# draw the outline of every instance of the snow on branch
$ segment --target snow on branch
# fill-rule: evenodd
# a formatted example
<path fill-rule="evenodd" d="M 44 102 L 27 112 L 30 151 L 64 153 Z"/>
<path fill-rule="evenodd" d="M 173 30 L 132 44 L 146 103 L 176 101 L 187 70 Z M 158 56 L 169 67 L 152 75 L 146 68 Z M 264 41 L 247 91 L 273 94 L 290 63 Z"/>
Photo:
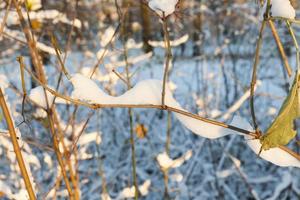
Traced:
<path fill-rule="evenodd" d="M 294 9 L 289 0 L 271 0 L 271 4 L 270 15 L 272 17 L 281 17 L 289 19 L 295 19 L 296 15 L 295 9 Z M 261 15 L 261 19 L 263 19 L 263 15 L 265 14 L 266 9 L 268 0 L 265 0 L 265 3 L 262 10 Z"/>
<path fill-rule="evenodd" d="M 161 17 L 166 17 L 170 15 L 175 11 L 176 5 L 178 2 L 178 0 L 150 0 L 148 6 L 154 11 Z"/>
<path fill-rule="evenodd" d="M 151 79 L 142 81 L 135 85 L 134 87 L 118 97 L 108 95 L 101 89 L 98 86 L 94 81 L 80 74 L 74 74 L 70 80 L 73 86 L 72 96 L 64 99 L 73 102 L 79 101 L 81 105 L 90 105 L 89 108 L 93 105 L 102 105 L 99 107 L 105 107 L 105 105 L 119 107 L 131 105 L 135 105 L 137 107 L 141 107 L 158 108 L 161 104 L 162 81 Z M 187 128 L 198 135 L 206 138 L 213 139 L 232 134 L 244 135 L 248 133 L 245 138 L 249 147 L 257 154 L 261 148 L 261 144 L 259 140 L 254 139 L 254 136 L 248 135 L 254 132 L 250 124 L 244 119 L 240 117 L 234 117 L 230 126 L 222 126 L 215 123 L 210 123 L 210 120 L 200 120 L 192 116 L 194 114 L 185 114 L 187 113 L 174 98 L 168 87 L 166 93 L 166 104 L 169 110 L 174 112 L 174 114 L 179 121 Z M 266 151 L 262 151 L 259 156 L 264 159 L 276 165 L 284 167 L 289 166 L 300 168 L 300 160 L 295 156 L 281 148 L 273 148 Z M 41 101 L 37 98 L 44 98 L 44 95 L 36 95 L 37 99 L 33 99 L 33 101 Z M 53 93 L 55 92 L 47 87 L 47 91 Z M 60 94 L 59 97 L 64 98 Z"/>
<path fill-rule="evenodd" d="M 167 170 L 171 168 L 176 168 L 181 166 L 185 161 L 189 160 L 192 156 L 192 152 L 193 151 L 189 150 L 182 156 L 174 160 L 170 158 L 166 152 L 160 153 L 156 158 L 159 165 L 163 170 Z"/>
<path fill-rule="evenodd" d="M 287 152 L 277 147 L 276 148 L 272 148 L 268 150 L 262 150 L 260 154 L 259 153 L 261 149 L 262 144 L 260 143 L 259 139 L 254 139 L 253 137 L 249 136 L 245 136 L 245 139 L 247 144 L 251 149 L 253 151 L 263 159 L 272 163 L 278 166 L 285 167 L 289 167 L 287 166 L 294 167 L 299 167 L 300 169 L 300 161 L 296 158 L 291 155 Z M 253 129 L 249 123 L 245 120 L 241 118 L 237 123 L 238 123 L 239 127 L 251 131 L 253 131 Z"/>
<path fill-rule="evenodd" d="M 91 104 L 108 104 L 129 105 L 127 104 L 136 105 L 161 105 L 161 101 L 162 83 L 160 80 L 151 79 L 142 81 L 135 85 L 132 89 L 117 97 L 111 96 L 107 94 L 102 90 L 98 86 L 95 82 L 88 78 L 84 76 L 79 74 L 75 74 L 71 79 L 74 89 L 72 93 L 72 98 L 80 100 L 87 102 Z M 175 113 L 176 118 L 185 126 L 189 129 L 196 134 L 206 138 L 212 139 L 222 137 L 229 134 L 238 134 L 238 132 L 231 130 L 209 123 L 200 121 L 196 119 L 183 115 L 179 113 Z M 180 110 L 184 110 L 181 106 L 174 98 L 169 88 L 167 88 L 166 93 L 165 100 L 165 104 L 170 107 Z"/>
<path fill-rule="evenodd" d="M 54 10 L 49 10 L 31 11 L 29 12 L 29 16 L 31 20 L 38 20 L 42 22 L 46 20 L 53 20 L 52 22 L 55 24 L 60 23 L 58 22 L 66 24 L 71 25 L 73 24 L 72 20 L 68 19 L 66 15 L 67 14 L 65 14 L 53 9 Z M 6 22 L 7 26 L 17 25 L 19 22 L 18 20 L 18 16 L 17 12 L 13 11 L 11 11 L 8 17 Z M 74 27 L 79 28 L 79 30 L 82 26 L 82 24 L 80 20 L 76 18 L 74 20 Z M 23 10 L 23 15 L 25 16 L 28 14 L 24 11 Z M 0 12 L 0 16 L 2 15 Z"/>
<path fill-rule="evenodd" d="M 134 198 L 135 194 L 135 187 L 131 186 L 133 187 L 127 187 L 122 190 L 118 198 L 116 199 L 132 198 Z M 149 189 L 151 185 L 151 181 L 150 180 L 146 180 L 145 182 L 138 187 L 138 189 L 142 196 L 146 196 L 149 192 Z"/>
<path fill-rule="evenodd" d="M 189 38 L 188 34 L 186 34 L 181 37 L 175 40 L 171 41 L 170 40 L 170 44 L 173 48 L 174 47 L 178 46 L 187 42 Z M 153 47 L 160 47 L 164 48 L 165 46 L 165 42 L 163 41 L 155 41 L 149 40 L 148 43 L 150 45 Z"/>
<path fill-rule="evenodd" d="M 46 91 L 48 103 L 51 108 L 54 99 L 55 98 L 55 102 L 56 103 L 60 103 L 64 104 L 68 103 L 64 100 L 58 97 L 56 99 L 55 96 L 48 91 L 46 89 L 44 92 L 44 88 L 42 86 L 38 86 L 38 87 L 31 89 L 29 94 L 29 98 L 35 103 L 41 107 L 46 109 L 47 108 L 47 104 L 45 96 L 45 93 Z M 49 88 L 53 89 L 52 87 Z"/>

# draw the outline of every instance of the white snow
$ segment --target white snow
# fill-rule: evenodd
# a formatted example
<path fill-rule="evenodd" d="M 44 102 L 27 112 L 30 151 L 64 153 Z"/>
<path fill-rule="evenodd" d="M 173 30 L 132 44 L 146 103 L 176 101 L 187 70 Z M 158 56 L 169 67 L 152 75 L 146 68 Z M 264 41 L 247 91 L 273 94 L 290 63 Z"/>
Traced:
<path fill-rule="evenodd" d="M 111 40 L 114 35 L 115 31 L 115 27 L 114 29 L 111 25 L 110 27 L 108 27 L 100 37 L 100 45 L 103 47 L 105 47 Z"/>
<path fill-rule="evenodd" d="M 3 90 L 7 88 L 9 84 L 8 83 L 7 77 L 3 74 L 0 74 L 0 88 Z"/>
<path fill-rule="evenodd" d="M 184 162 L 190 159 L 192 155 L 192 151 L 190 150 L 189 150 L 182 156 L 174 160 L 170 158 L 166 152 L 165 152 L 158 154 L 157 158 L 156 158 L 158 163 L 163 170 L 165 170 L 171 168 L 177 168 L 181 166 Z"/>
<path fill-rule="evenodd" d="M 250 89 L 248 89 L 245 93 L 245 94 L 240 97 L 233 105 L 229 108 L 228 109 L 222 116 L 221 119 L 226 120 L 228 120 L 230 118 L 231 114 L 237 111 L 244 103 L 250 96 Z M 261 85 L 261 81 L 259 80 L 258 80 L 256 85 L 255 86 L 254 91 L 256 91 L 257 87 Z"/>
<path fill-rule="evenodd" d="M 19 40 L 25 43 L 26 43 L 26 39 L 23 33 L 19 31 L 15 30 L 12 30 L 5 28 L 4 31 L 6 34 Z M 48 46 L 45 44 L 38 41 L 36 41 L 36 45 L 38 49 L 44 52 L 46 52 L 53 55 L 56 55 L 55 50 L 55 49 L 49 46 Z M 15 15 L 16 19 L 18 19 L 17 15 Z"/>
<path fill-rule="evenodd" d="M 110 194 L 104 193 L 102 193 L 101 196 L 101 200 L 111 200 L 111 199 L 109 195 Z"/>
<path fill-rule="evenodd" d="M 170 175 L 170 179 L 179 183 L 180 181 L 181 183 L 183 179 L 183 175 L 181 173 L 178 173 Z"/>
<path fill-rule="evenodd" d="M 41 86 L 39 86 L 30 90 L 29 95 L 28 97 L 34 102 L 38 105 L 45 109 L 47 108 L 47 102 L 45 96 L 44 88 Z M 47 98 L 49 106 L 53 103 L 54 97 L 50 92 L 46 90 Z M 57 97 L 55 100 L 55 103 L 61 103 L 65 104 L 66 102 L 66 101 L 62 99 Z M 51 89 L 53 88 L 51 87 L 47 86 Z"/>
<path fill-rule="evenodd" d="M 148 52 L 150 53 L 146 53 L 141 55 L 129 57 L 128 56 L 127 63 L 126 63 L 123 59 L 123 61 L 118 61 L 118 62 L 113 60 L 112 58 L 111 63 L 104 64 L 106 65 L 104 66 L 108 69 L 116 69 L 118 67 L 126 66 L 126 65 L 128 62 L 128 64 L 133 65 L 143 61 L 145 61 L 151 58 L 153 54 L 153 52 Z"/>
<path fill-rule="evenodd" d="M 73 21 L 69 19 L 68 19 L 66 14 L 54 9 L 49 9 L 51 10 L 47 10 L 31 11 L 29 12 L 29 16 L 31 20 L 37 20 L 41 22 L 42 22 L 45 20 L 54 20 L 52 21 L 55 25 L 56 24 L 60 22 L 65 24 L 72 25 L 73 23 Z M 8 14 L 7 23 L 6 21 L 7 26 L 16 25 L 20 22 L 18 20 L 18 16 L 17 12 L 13 11 L 10 11 L 9 16 Z M 82 25 L 81 21 L 77 18 L 75 18 L 74 21 L 74 27 L 78 28 L 79 30 L 82 26 Z M 25 11 L 23 11 L 23 15 L 26 16 L 27 16 L 27 12 Z M 38 8 L 38 4 L 35 4 L 34 9 Z"/>
<path fill-rule="evenodd" d="M 279 148 L 272 148 L 266 151 L 262 151 L 259 156 L 263 159 L 281 167 L 289 167 L 287 166 L 295 167 L 299 167 L 300 169 L 300 161 L 288 153 L 284 151 Z M 253 137 L 249 136 L 245 136 L 245 139 L 248 146 L 258 155 L 259 152 L 261 148 L 261 144 L 259 140 L 257 139 L 253 139 Z M 253 131 L 253 129 L 251 126 L 245 119 L 241 118 L 236 118 L 235 123 L 239 125 L 237 126 L 246 130 Z"/>
<path fill-rule="evenodd" d="M 100 135 L 96 132 L 92 132 L 90 133 L 84 133 L 80 138 L 77 144 L 82 146 L 85 145 L 86 145 L 94 141 L 96 142 L 97 141 L 99 145 L 101 143 L 101 139 Z"/>
<path fill-rule="evenodd" d="M 133 38 L 129 38 L 126 43 L 127 50 L 128 49 L 139 49 L 143 47 L 143 43 L 141 42 L 137 43 Z"/>
<path fill-rule="evenodd" d="M 148 6 L 154 11 L 161 17 L 163 17 L 163 12 L 165 16 L 171 15 L 175 10 L 176 5 L 178 2 L 178 0 L 150 0 Z"/>
<path fill-rule="evenodd" d="M 127 187 L 122 190 L 118 199 L 131 198 L 133 198 L 135 195 L 135 187 L 133 186 L 131 187 Z M 142 196 L 146 196 L 149 192 L 149 189 L 151 185 L 151 180 L 146 180 L 143 184 L 138 186 L 138 188 Z"/>
<path fill-rule="evenodd" d="M 32 89 L 29 94 L 29 98 L 34 102 L 40 106 L 44 108 L 47 108 L 47 102 L 45 98 L 44 89 L 42 86 L 38 86 L 38 87 Z M 50 106 L 51 104 L 52 101 L 53 103 L 54 96 L 48 91 L 46 91 L 48 102 Z"/>
<path fill-rule="evenodd" d="M 282 180 L 280 182 L 276 187 L 275 190 L 272 194 L 273 195 L 266 200 L 273 200 L 280 199 L 280 195 L 283 191 L 284 190 L 292 184 L 292 182 L 293 178 L 289 172 L 285 171 L 282 176 Z"/>
<path fill-rule="evenodd" d="M 118 97 L 110 96 L 100 89 L 95 82 L 90 79 L 79 74 L 75 74 L 71 79 L 74 89 L 72 93 L 73 98 L 97 104 L 118 104 L 122 105 L 126 104 L 141 105 L 149 104 L 154 105 L 161 105 L 161 101 L 162 81 L 151 79 L 142 81 L 137 84 L 131 89 Z M 175 113 L 176 118 L 186 127 L 196 134 L 211 139 L 221 137 L 230 134 L 237 134 L 242 135 L 241 133 L 218 126 L 191 118 L 181 114 Z M 289 166 L 300 167 L 300 161 L 295 158 L 286 152 L 278 148 L 273 148 L 269 150 L 261 152 L 260 157 L 279 166 Z M 166 153 L 158 155 L 157 159 L 162 168 L 176 167 L 181 165 L 186 158 L 182 158 L 178 160 L 173 160 L 168 157 Z M 232 121 L 231 125 L 251 131 L 253 130 L 250 124 L 243 118 L 235 116 Z M 165 101 L 168 106 L 182 110 L 183 110 L 179 103 L 173 98 L 171 91 L 167 87 L 166 92 Z M 258 155 L 261 145 L 259 140 L 253 140 L 248 137 L 245 137 L 250 148 Z"/>
<path fill-rule="evenodd" d="M 288 153 L 284 151 L 279 148 L 272 148 L 266 151 L 263 150 L 260 155 L 260 157 L 274 164 L 282 167 L 286 167 L 290 166 L 292 167 L 296 167 L 300 168 L 300 161 Z M 260 140 L 256 139 L 255 140 L 248 137 L 245 137 L 247 143 L 250 148 L 257 154 L 259 153 L 261 146 Z"/>
<path fill-rule="evenodd" d="M 295 10 L 292 6 L 289 0 L 271 0 L 271 8 L 270 13 L 272 17 L 280 17 L 292 19 L 295 19 L 296 14 Z M 267 0 L 266 0 L 261 13 L 261 17 L 259 18 L 263 19 L 263 14 L 264 14 L 266 10 Z"/>
<path fill-rule="evenodd" d="M 177 39 L 170 41 L 170 45 L 171 47 L 175 47 L 185 43 L 188 41 L 189 37 L 189 36 L 190 35 L 186 34 L 181 37 Z M 163 41 L 157 41 L 149 40 L 148 43 L 150 45 L 153 47 L 160 47 L 164 48 L 165 46 L 165 42 Z"/>
<path fill-rule="evenodd" d="M 89 103 L 96 104 L 118 104 L 123 105 L 127 104 L 142 105 L 148 104 L 155 105 L 161 105 L 161 101 L 162 83 L 160 80 L 151 79 L 142 81 L 137 84 L 132 89 L 117 97 L 111 96 L 107 94 L 102 90 L 98 86 L 95 82 L 88 78 L 80 74 L 75 74 L 71 79 L 74 89 L 72 93 L 72 98 L 81 100 Z M 233 134 L 237 133 L 237 132 L 215 125 L 194 119 L 181 114 L 175 113 L 176 118 L 185 126 L 193 132 L 198 135 L 208 138 L 212 139 L 222 137 L 229 134 Z M 174 98 L 168 86 L 166 90 L 165 101 L 166 105 L 177 109 L 184 110 L 180 105 Z"/>

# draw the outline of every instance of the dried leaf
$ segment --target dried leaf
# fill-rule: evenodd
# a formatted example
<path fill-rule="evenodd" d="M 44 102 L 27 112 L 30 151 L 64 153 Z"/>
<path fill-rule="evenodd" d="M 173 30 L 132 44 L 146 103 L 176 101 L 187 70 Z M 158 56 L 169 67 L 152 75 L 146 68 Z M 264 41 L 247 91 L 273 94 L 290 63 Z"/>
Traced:
<path fill-rule="evenodd" d="M 267 130 L 265 135 L 263 135 L 260 139 L 262 146 L 261 148 L 264 150 L 267 150 L 271 148 L 277 147 L 280 145 L 285 145 L 289 143 L 295 137 L 297 133 L 294 127 L 294 120 L 300 117 L 299 106 L 299 81 L 300 75 L 298 74 L 295 79 L 291 89 L 283 104 L 282 105 L 278 115 Z"/>
<path fill-rule="evenodd" d="M 137 133 L 138 138 L 142 139 L 143 138 L 147 135 L 148 130 L 147 127 L 146 128 L 144 124 L 137 124 L 135 129 L 136 135 Z"/>
<path fill-rule="evenodd" d="M 3 198 L 6 196 L 4 192 L 0 191 L 0 198 L 4 197 Z"/>
<path fill-rule="evenodd" d="M 42 26 L 42 24 L 39 20 L 35 19 L 34 19 L 32 20 L 31 21 L 31 25 L 32 29 L 37 31 L 40 30 L 41 30 Z"/>

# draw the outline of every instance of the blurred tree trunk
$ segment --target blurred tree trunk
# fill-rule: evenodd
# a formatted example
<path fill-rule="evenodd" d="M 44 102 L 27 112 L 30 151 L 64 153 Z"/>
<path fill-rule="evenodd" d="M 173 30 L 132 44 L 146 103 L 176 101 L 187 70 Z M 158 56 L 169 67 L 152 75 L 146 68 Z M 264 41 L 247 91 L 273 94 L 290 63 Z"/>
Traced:
<path fill-rule="evenodd" d="M 131 0 L 123 0 L 122 3 L 122 8 L 124 9 L 128 9 L 127 13 L 123 22 L 123 24 L 122 28 L 121 33 L 125 39 L 126 41 L 128 38 L 128 37 L 132 36 L 132 32 L 131 25 L 133 15 L 132 11 L 133 5 L 133 1 Z"/>
<path fill-rule="evenodd" d="M 148 41 L 151 37 L 151 23 L 149 13 L 149 9 L 145 3 L 140 2 L 140 7 L 142 22 L 142 35 L 144 50 L 146 52 L 152 51 L 153 49 L 148 43 Z"/>
<path fill-rule="evenodd" d="M 192 15 L 193 17 L 193 25 L 194 29 L 193 34 L 193 56 L 197 56 L 200 55 L 200 43 L 202 31 L 202 15 L 201 10 L 199 13 L 197 9 L 195 9 L 196 13 Z M 200 6 L 202 2 L 201 0 L 199 5 L 196 1 L 194 5 L 200 9 Z"/>
<path fill-rule="evenodd" d="M 294 8 L 298 8 L 298 1 L 300 0 L 290 0 Z"/>

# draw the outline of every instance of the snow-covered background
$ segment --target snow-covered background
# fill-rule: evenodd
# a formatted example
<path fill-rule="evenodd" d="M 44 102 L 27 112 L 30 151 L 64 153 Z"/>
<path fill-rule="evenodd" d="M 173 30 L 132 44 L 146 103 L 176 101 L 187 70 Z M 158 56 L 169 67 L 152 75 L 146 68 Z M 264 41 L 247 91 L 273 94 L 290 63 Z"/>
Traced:
<path fill-rule="evenodd" d="M 164 199 L 164 171 L 169 169 L 168 193 L 172 199 L 300 199 L 300 169 L 295 167 L 280 167 L 259 158 L 248 146 L 244 137 L 235 134 L 212 140 L 194 134 L 177 116 L 171 114 L 170 133 L 170 155 L 165 154 L 168 126 L 168 112 L 152 109 L 133 109 L 134 128 L 140 125 L 146 127 L 146 137 L 135 136 L 137 171 L 137 176 L 141 199 Z M 168 20 L 173 56 L 168 85 L 169 89 L 178 103 L 187 111 L 230 124 L 234 116 L 243 117 L 247 122 L 240 121 L 236 126 L 246 128 L 251 119 L 247 93 L 250 85 L 252 69 L 261 16 L 259 5 L 252 1 L 185 1 L 169 12 L 176 12 Z M 126 3 L 131 2 L 125 27 L 110 41 L 118 25 L 118 16 L 114 1 L 95 0 L 74 2 L 61 1 L 39 1 L 31 9 L 32 27 L 38 41 L 38 47 L 42 51 L 49 85 L 55 89 L 60 73 L 60 68 L 50 41 L 50 32 L 55 34 L 63 52 L 68 45 L 65 67 L 72 74 L 78 73 L 88 76 L 100 57 L 105 54 L 104 60 L 98 67 L 93 78 L 104 93 L 114 96 L 120 96 L 126 92 L 127 86 L 112 70 L 125 77 L 124 42 L 128 53 L 132 86 L 146 79 L 163 79 L 164 54 L 162 26 L 158 17 L 163 15 L 154 0 L 150 7 L 154 10 L 158 8 L 157 15 L 146 6 L 139 1 L 119 1 L 120 6 L 126 11 Z M 105 108 L 94 111 L 87 108 L 68 105 L 61 99 L 57 99 L 57 109 L 66 145 L 72 146 L 72 141 L 84 130 L 77 144 L 78 148 L 71 159 L 78 174 L 78 181 L 82 199 L 106 199 L 107 195 L 112 199 L 120 199 L 131 198 L 134 193 L 131 163 L 130 130 L 128 109 L 120 108 Z M 69 199 L 63 182 L 58 181 L 61 175 L 53 148 L 49 125 L 44 111 L 29 99 L 25 105 L 25 114 L 26 122 L 19 125 L 17 131 L 24 158 L 28 166 L 30 176 L 38 199 Z M 255 106 L 259 125 L 264 131 L 275 117 L 288 91 L 290 81 L 286 74 L 270 29 L 266 28 L 263 39 L 256 92 Z M 31 64 L 28 48 L 24 44 L 25 38 L 18 24 L 17 13 L 12 5 L 0 41 L 0 86 L 4 89 L 16 126 L 22 122 L 22 92 L 19 65 L 15 57 L 23 55 L 29 69 Z M 27 199 L 24 183 L 19 171 L 4 119 L 0 111 L 0 199 Z M 284 22 L 275 22 L 293 70 L 296 68 L 295 49 Z M 37 85 L 25 74 L 26 88 L 32 99 L 36 99 L 42 89 L 30 90 Z M 64 76 L 58 92 L 71 96 L 73 89 L 72 83 Z M 8 1 L 0 2 L 0 23 L 4 17 Z M 299 154 L 300 147 L 294 142 L 288 146 Z M 294 16 L 290 12 L 282 14 L 272 10 L 275 16 Z M 67 37 L 74 23 L 70 45 Z M 298 39 L 300 33 L 299 24 L 294 26 Z M 298 8 L 299 1 L 293 1 L 294 8 Z M 98 95 L 88 92 L 92 99 Z M 143 90 L 145 96 L 150 92 Z M 108 52 L 104 49 L 108 43 Z M 296 9 L 296 17 L 300 14 Z"/>

